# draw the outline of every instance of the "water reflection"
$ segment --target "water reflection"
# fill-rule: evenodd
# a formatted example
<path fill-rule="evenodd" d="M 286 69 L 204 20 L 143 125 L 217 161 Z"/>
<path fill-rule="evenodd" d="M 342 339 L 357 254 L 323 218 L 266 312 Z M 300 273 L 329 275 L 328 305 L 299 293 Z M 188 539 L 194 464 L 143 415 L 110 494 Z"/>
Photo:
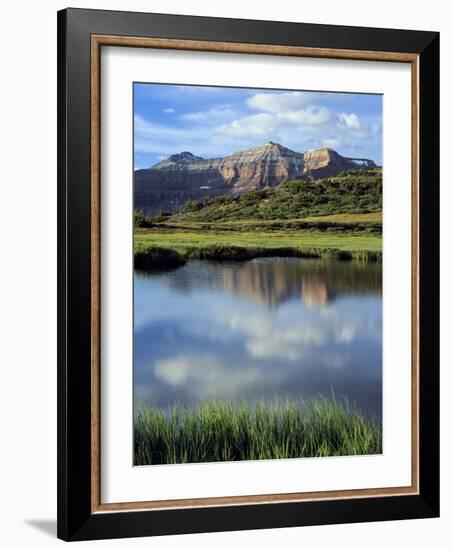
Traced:
<path fill-rule="evenodd" d="M 155 275 L 135 273 L 135 407 L 143 401 L 164 407 L 176 401 L 193 404 L 212 398 L 237 401 L 245 401 L 324 394 L 329 395 L 332 386 L 337 395 L 345 395 L 370 414 L 381 415 L 382 370 L 381 365 L 381 297 L 382 275 L 380 265 L 295 259 L 257 259 L 249 262 L 234 264 L 191 262 L 176 271 Z"/>
<path fill-rule="evenodd" d="M 322 306 L 333 300 L 336 294 L 351 293 L 372 293 L 380 296 L 382 288 L 382 272 L 380 264 L 351 263 L 343 262 L 326 262 L 319 260 L 303 260 L 287 258 L 264 258 L 242 263 L 192 262 L 183 268 L 169 274 L 147 274 L 143 272 L 137 273 L 140 278 L 158 277 L 173 289 L 186 293 L 201 289 L 222 289 L 242 298 L 254 301 L 268 307 L 276 307 L 282 302 L 298 297 L 308 304 L 314 306 Z"/>

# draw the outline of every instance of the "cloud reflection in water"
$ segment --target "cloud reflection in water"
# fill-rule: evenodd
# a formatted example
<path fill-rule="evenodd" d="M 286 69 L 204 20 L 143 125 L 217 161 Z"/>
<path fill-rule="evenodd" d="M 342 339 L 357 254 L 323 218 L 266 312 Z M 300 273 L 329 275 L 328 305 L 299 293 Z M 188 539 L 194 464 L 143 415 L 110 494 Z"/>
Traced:
<path fill-rule="evenodd" d="M 337 395 L 345 395 L 370 413 L 381 414 L 382 371 L 381 322 L 381 265 L 289 259 L 261 259 L 241 264 L 219 264 L 193 261 L 177 271 L 156 275 L 135 274 L 135 406 L 145 400 L 164 407 L 176 401 L 191 404 L 211 398 L 234 401 L 267 399 L 314 395 L 318 393 L 329 394 L 332 386 Z"/>

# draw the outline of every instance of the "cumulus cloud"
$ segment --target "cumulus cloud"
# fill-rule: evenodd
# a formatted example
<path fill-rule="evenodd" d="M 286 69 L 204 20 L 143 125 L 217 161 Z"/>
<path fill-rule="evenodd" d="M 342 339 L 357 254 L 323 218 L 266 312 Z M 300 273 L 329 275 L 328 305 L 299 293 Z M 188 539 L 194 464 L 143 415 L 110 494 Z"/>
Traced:
<path fill-rule="evenodd" d="M 258 136 L 262 136 L 266 137 L 273 134 L 277 128 L 277 122 L 276 117 L 268 113 L 261 113 L 247 116 L 235 120 L 230 123 L 217 128 L 217 132 L 221 134 L 235 137 Z"/>
<path fill-rule="evenodd" d="M 255 110 L 264 111 L 272 113 L 276 113 L 297 110 L 306 105 L 311 100 L 311 94 L 304 92 L 293 92 L 270 93 L 256 93 L 246 100 L 247 106 Z"/>
<path fill-rule="evenodd" d="M 278 124 L 290 124 L 304 126 L 323 124 L 329 121 L 331 117 L 330 112 L 326 107 L 316 105 L 312 103 L 313 97 L 311 93 L 303 92 L 281 92 L 279 93 L 258 93 L 247 99 L 246 103 L 251 109 L 273 114 Z"/>
<path fill-rule="evenodd" d="M 347 136 L 352 138 L 361 139 L 365 139 L 374 134 L 373 132 L 372 125 L 368 123 L 364 123 L 355 113 L 346 113 L 342 112 L 337 115 L 337 121 L 336 126 L 341 132 L 343 136 Z"/>
<path fill-rule="evenodd" d="M 304 110 L 280 112 L 276 117 L 282 122 L 288 123 L 301 126 L 307 126 L 323 124 L 330 120 L 330 113 L 327 108 L 310 105 Z"/>
<path fill-rule="evenodd" d="M 219 106 L 202 111 L 197 111 L 185 113 L 180 116 L 181 119 L 186 121 L 199 122 L 208 121 L 214 119 L 220 119 L 232 117 L 236 115 L 236 111 L 228 105 Z"/>
<path fill-rule="evenodd" d="M 253 115 L 245 116 L 234 120 L 228 124 L 222 125 L 217 128 L 217 132 L 226 135 L 237 137 L 256 136 L 264 136 L 267 138 L 276 135 L 285 128 L 291 126 L 300 128 L 310 126 L 322 125 L 328 122 L 330 118 L 330 113 L 328 109 L 322 107 L 310 106 L 305 109 L 296 111 L 286 111 L 278 113 L 260 113 Z"/>
<path fill-rule="evenodd" d="M 338 120 L 340 124 L 348 128 L 356 129 L 360 129 L 361 128 L 361 124 L 359 118 L 356 114 L 352 113 L 346 114 L 348 113 L 342 113 L 338 114 Z"/>
<path fill-rule="evenodd" d="M 314 131 L 320 127 L 326 128 L 337 122 L 332 113 L 328 108 L 311 103 L 312 99 L 312 94 L 304 92 L 283 92 L 279 93 L 257 93 L 246 99 L 246 105 L 253 110 L 262 111 L 253 115 L 243 116 L 216 128 L 217 133 L 240 138 L 254 136 L 263 136 L 267 139 L 275 137 L 284 142 L 291 142 L 290 135 L 293 131 L 305 133 L 307 129 Z"/>
<path fill-rule="evenodd" d="M 164 113 L 171 114 L 176 112 L 174 108 L 170 107 L 166 108 L 164 108 L 163 111 Z"/>

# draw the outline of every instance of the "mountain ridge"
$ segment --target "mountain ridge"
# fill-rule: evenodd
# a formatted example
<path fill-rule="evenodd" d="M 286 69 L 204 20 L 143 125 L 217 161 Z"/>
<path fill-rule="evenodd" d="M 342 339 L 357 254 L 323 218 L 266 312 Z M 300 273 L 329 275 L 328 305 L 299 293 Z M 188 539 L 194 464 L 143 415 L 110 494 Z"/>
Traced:
<path fill-rule="evenodd" d="M 136 170 L 134 174 L 135 208 L 151 215 L 163 210 L 171 212 L 180 209 L 190 200 L 198 200 L 223 195 L 238 195 L 251 190 L 274 187 L 290 179 L 300 179 L 307 182 L 312 182 L 321 178 L 334 176 L 343 171 L 354 169 L 366 170 L 377 168 L 373 160 L 344 157 L 334 150 L 326 147 L 299 153 L 277 143 L 270 141 L 260 146 L 236 152 L 228 156 L 205 159 L 186 151 L 171 155 L 147 169 Z"/>

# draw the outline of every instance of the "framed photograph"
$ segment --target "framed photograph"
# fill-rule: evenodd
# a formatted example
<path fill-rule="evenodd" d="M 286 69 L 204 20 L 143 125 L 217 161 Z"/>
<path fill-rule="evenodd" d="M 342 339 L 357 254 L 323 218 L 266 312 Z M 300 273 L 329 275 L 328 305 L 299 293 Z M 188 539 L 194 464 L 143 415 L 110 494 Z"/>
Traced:
<path fill-rule="evenodd" d="M 439 515 L 439 287 L 438 283 L 439 117 L 439 34 L 430 32 L 90 10 L 68 9 L 58 13 L 58 187 L 59 199 L 58 537 L 75 540 L 433 517 Z"/>

